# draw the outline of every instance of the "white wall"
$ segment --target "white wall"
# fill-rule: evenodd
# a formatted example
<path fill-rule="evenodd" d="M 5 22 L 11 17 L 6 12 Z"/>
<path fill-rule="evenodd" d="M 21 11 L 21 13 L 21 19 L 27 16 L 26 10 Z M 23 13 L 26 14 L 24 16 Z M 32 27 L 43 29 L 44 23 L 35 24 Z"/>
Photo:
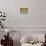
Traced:
<path fill-rule="evenodd" d="M 8 21 L 6 25 L 8 27 L 46 27 L 46 0 L 0 0 L 0 9 L 3 11 L 5 11 L 8 19 Z M 24 15 L 20 14 L 20 12 L 19 12 L 21 7 L 25 7 L 29 8 L 29 14 L 22 14 Z"/>
<path fill-rule="evenodd" d="M 13 27 L 13 28 L 10 28 L 13 31 L 14 30 L 14 31 L 20 31 L 20 36 L 28 33 L 30 34 L 31 31 L 46 31 L 46 0 L 0 0 L 0 8 L 2 11 L 6 12 L 7 18 L 8 19 L 8 22 L 6 24 L 7 27 Z M 20 9 L 21 7 L 26 7 L 29 8 L 29 14 L 24 14 L 22 15 L 22 14 L 21 15 L 19 11 L 20 11 Z M 16 36 L 18 38 L 18 36 L 16 32 Z M 15 28 L 15 27 L 18 27 L 18 28 Z M 20 28 L 19 27 L 20 27 Z M 9 29 L 9 28 L 8 29 Z M 37 32 L 36 32 L 37 33 Z M 46 32 L 45 33 L 46 33 Z M 14 36 L 13 36 L 14 37 Z M 18 40 L 18 39 L 17 40 Z"/>

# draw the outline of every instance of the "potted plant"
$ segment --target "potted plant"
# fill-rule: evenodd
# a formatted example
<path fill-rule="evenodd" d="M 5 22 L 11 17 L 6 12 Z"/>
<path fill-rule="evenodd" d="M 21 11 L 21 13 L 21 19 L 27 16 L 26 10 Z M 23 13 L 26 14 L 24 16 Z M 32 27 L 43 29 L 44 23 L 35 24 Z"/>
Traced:
<path fill-rule="evenodd" d="M 4 12 L 0 11 L 0 27 L 3 28 L 4 28 L 4 23 L 6 19 L 6 16 Z"/>

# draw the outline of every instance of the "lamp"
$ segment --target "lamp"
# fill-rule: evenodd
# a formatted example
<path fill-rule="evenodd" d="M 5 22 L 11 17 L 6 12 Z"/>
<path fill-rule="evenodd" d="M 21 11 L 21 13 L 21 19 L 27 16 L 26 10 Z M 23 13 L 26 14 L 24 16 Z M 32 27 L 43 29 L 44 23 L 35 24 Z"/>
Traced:
<path fill-rule="evenodd" d="M 7 34 L 8 37 L 9 35 L 9 31 L 10 33 L 9 29 L 5 29 L 5 31 Z"/>
<path fill-rule="evenodd" d="M 5 29 L 5 32 L 8 33 L 9 33 L 9 29 Z"/>

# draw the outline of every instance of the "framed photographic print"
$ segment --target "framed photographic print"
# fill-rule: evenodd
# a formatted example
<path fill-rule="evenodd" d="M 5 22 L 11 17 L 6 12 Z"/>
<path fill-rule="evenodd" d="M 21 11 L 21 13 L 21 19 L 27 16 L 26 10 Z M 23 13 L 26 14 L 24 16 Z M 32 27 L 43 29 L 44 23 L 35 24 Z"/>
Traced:
<path fill-rule="evenodd" d="M 28 8 L 20 8 L 20 14 L 28 14 Z"/>

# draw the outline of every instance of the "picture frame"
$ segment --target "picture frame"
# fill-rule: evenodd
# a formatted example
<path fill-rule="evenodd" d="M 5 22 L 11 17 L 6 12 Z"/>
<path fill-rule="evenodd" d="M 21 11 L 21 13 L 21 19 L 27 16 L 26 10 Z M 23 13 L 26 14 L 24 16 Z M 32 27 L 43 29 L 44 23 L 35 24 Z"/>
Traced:
<path fill-rule="evenodd" d="M 20 14 L 28 14 L 28 8 L 20 8 Z"/>

